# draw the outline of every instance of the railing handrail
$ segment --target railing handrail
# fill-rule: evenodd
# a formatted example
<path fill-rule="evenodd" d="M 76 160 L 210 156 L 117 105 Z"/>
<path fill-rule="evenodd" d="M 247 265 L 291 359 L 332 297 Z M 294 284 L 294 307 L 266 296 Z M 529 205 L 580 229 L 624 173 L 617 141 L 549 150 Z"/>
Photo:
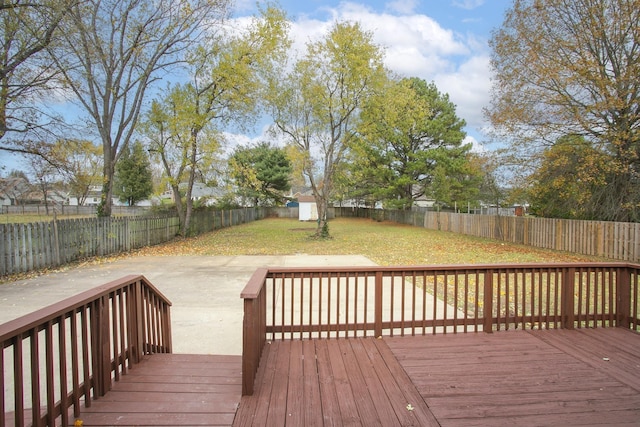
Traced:
<path fill-rule="evenodd" d="M 395 332 L 425 334 L 425 330 L 436 331 L 482 331 L 490 333 L 494 329 L 555 327 L 567 328 L 603 325 L 638 328 L 640 324 L 640 264 L 625 262 L 579 262 L 575 263 L 542 263 L 451 265 L 300 267 L 270 267 L 257 270 L 241 293 L 245 306 L 243 340 L 243 394 L 252 394 L 253 382 L 267 337 L 337 337 L 361 334 L 378 336 Z M 421 288 L 417 299 L 416 290 L 421 284 L 432 287 L 430 295 Z"/>
<path fill-rule="evenodd" d="M 328 267 L 324 266 L 312 267 L 268 267 L 267 272 L 269 276 L 279 273 L 334 273 L 369 272 L 371 273 L 382 272 L 423 271 L 452 271 L 471 270 L 484 271 L 489 270 L 551 268 L 596 268 L 601 267 L 610 268 L 614 267 L 621 268 L 640 268 L 640 264 L 621 261 L 622 262 L 601 262 L 551 263 L 485 264 L 475 264 L 415 265 L 393 266 L 344 266 Z M 249 282 L 242 293 L 246 292 Z"/>
<path fill-rule="evenodd" d="M 28 418 L 35 425 L 69 425 L 69 409 L 73 408 L 73 417 L 80 415 L 81 399 L 88 408 L 93 398 L 103 396 L 111 389 L 113 381 L 117 381 L 147 353 L 171 353 L 170 301 L 142 275 L 129 275 L 75 295 L 26 315 L 0 325 L 0 363 L 4 373 L 1 377 L 3 389 L 14 391 L 0 396 L 2 411 L 1 425 L 25 425 Z"/>
<path fill-rule="evenodd" d="M 16 336 L 21 335 L 39 325 L 43 325 L 49 321 L 58 318 L 62 315 L 109 294 L 121 288 L 125 285 L 138 281 L 142 282 L 160 298 L 164 304 L 172 305 L 169 299 L 165 296 L 150 282 L 142 275 L 128 275 L 85 291 L 7 322 L 0 324 L 0 342 L 6 341 Z"/>

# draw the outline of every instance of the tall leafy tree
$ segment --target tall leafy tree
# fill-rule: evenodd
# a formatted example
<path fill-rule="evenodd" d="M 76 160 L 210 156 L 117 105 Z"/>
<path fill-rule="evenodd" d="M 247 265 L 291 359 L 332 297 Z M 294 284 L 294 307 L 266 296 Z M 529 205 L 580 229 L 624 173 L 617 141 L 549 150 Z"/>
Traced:
<path fill-rule="evenodd" d="M 241 195 L 251 200 L 255 206 L 261 205 L 268 206 L 281 204 L 284 196 L 284 192 L 291 188 L 290 181 L 292 170 L 292 165 L 286 154 L 285 149 L 271 146 L 267 143 L 262 143 L 252 147 L 241 147 L 236 149 L 229 162 L 232 176 Z"/>
<path fill-rule="evenodd" d="M 139 202 L 148 198 L 153 193 L 153 187 L 152 174 L 148 155 L 141 142 L 137 141 L 124 148 L 121 158 L 116 167 L 115 182 L 115 188 L 114 192 L 119 198 L 120 202 L 126 202 L 127 206 L 134 206 Z"/>
<path fill-rule="evenodd" d="M 64 21 L 66 54 L 54 57 L 69 89 L 89 117 L 103 146 L 103 188 L 99 214 L 108 217 L 111 213 L 111 204 L 115 166 L 121 151 L 129 143 L 135 130 L 147 90 L 151 84 L 184 58 L 185 50 L 200 40 L 206 32 L 217 27 L 221 21 L 227 17 L 229 0 L 188 0 L 177 2 L 170 0 L 160 0 L 151 2 L 138 0 L 89 0 L 80 2 L 70 9 L 70 18 Z"/>
<path fill-rule="evenodd" d="M 612 157 L 606 166 L 606 183 L 592 195 L 600 204 L 595 216 L 603 220 L 640 221 L 640 91 L 640 34 L 638 23 L 640 19 L 640 0 L 515 0 L 502 25 L 493 35 L 491 45 L 493 51 L 492 64 L 495 73 L 493 101 L 486 113 L 501 137 L 511 137 L 513 150 L 520 149 L 535 159 L 543 150 L 564 135 L 580 135 L 596 149 L 609 153 Z"/>
<path fill-rule="evenodd" d="M 58 86 L 58 73 L 51 58 L 46 53 L 46 49 L 58 49 L 61 36 L 61 21 L 78 0 L 45 0 L 35 1 L 7 0 L 0 3 L 0 150 L 25 153 L 40 153 L 38 145 L 30 142 L 29 132 L 39 127 L 39 110 L 38 106 L 49 91 Z M 13 138 L 4 138 L 8 133 L 14 134 Z"/>
<path fill-rule="evenodd" d="M 274 84 L 271 98 L 275 126 L 301 154 L 304 174 L 313 191 L 320 219 L 317 231 L 318 236 L 327 228 L 327 208 L 334 195 L 334 181 L 339 167 L 345 160 L 345 155 L 354 138 L 359 111 L 363 101 L 371 95 L 386 75 L 382 62 L 382 49 L 372 41 L 372 34 L 364 31 L 359 24 L 340 22 L 334 25 L 322 40 L 307 44 L 306 54 L 296 62 L 291 72 Z"/>
<path fill-rule="evenodd" d="M 102 159 L 102 147 L 86 140 L 64 139 L 59 139 L 52 145 L 47 157 L 48 161 L 55 166 L 63 178 L 69 190 L 69 194 L 76 197 L 79 205 L 83 205 L 89 192 L 91 187 L 99 184 L 100 182 Z"/>
<path fill-rule="evenodd" d="M 596 219 L 598 199 L 593 197 L 606 182 L 607 164 L 610 160 L 610 156 L 596 149 L 583 136 L 569 135 L 562 137 L 552 146 L 543 151 L 541 163 L 533 174 L 528 194 L 532 212 L 541 216 L 555 218 L 586 219 Z"/>
<path fill-rule="evenodd" d="M 416 78 L 397 80 L 390 80 L 384 90 L 363 105 L 357 144 L 352 152 L 353 162 L 352 170 L 355 181 L 367 184 L 365 190 L 376 200 L 381 200 L 389 207 L 410 209 L 416 200 L 424 196 L 435 197 L 443 201 L 454 201 L 465 185 L 473 185 L 467 178 L 471 170 L 467 164 L 467 156 L 471 146 L 463 143 L 465 121 L 456 115 L 455 106 L 449 99 L 448 95 L 440 93 L 435 85 Z M 455 176 L 461 177 L 454 186 Z"/>
<path fill-rule="evenodd" d="M 226 32 L 220 31 L 209 35 L 205 42 L 189 53 L 189 63 L 192 72 L 190 82 L 173 85 L 164 98 L 155 102 L 145 121 L 144 129 L 149 141 L 151 151 L 160 157 L 172 189 L 181 221 L 182 233 L 187 235 L 193 204 L 191 195 L 196 176 L 201 175 L 214 163 L 216 151 L 220 148 L 222 131 L 226 125 L 233 123 L 240 127 L 254 118 L 259 108 L 262 91 L 270 75 L 284 57 L 289 42 L 287 37 L 288 23 L 283 12 L 276 8 L 269 6 L 243 31 Z"/>

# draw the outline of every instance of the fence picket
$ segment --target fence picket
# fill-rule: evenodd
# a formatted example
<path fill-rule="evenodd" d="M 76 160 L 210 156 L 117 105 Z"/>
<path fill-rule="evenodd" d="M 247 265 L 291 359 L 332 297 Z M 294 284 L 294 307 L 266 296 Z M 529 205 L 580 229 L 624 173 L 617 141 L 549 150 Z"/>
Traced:
<path fill-rule="evenodd" d="M 0 276 L 54 266 L 75 261 L 92 256 L 102 256 L 131 250 L 144 246 L 159 244 L 170 240 L 179 232 L 180 224 L 177 216 L 160 216 L 152 217 L 134 216 L 129 217 L 57 219 L 45 222 L 14 224 L 0 224 Z M 193 212 L 191 233 L 196 234 L 227 226 L 236 225 L 265 217 L 266 210 L 254 207 L 250 212 L 245 210 Z M 218 217 L 221 222 L 219 228 L 217 223 Z"/>
<path fill-rule="evenodd" d="M 430 211 L 386 211 L 381 214 L 385 219 L 402 224 L 420 224 L 423 228 L 446 231 L 511 242 L 512 243 L 602 257 L 633 262 L 640 262 L 640 223 L 621 223 L 602 221 L 587 221 L 524 217 L 480 215 Z M 335 208 L 334 215 L 338 217 L 351 217 L 374 218 L 378 211 L 365 208 Z"/>

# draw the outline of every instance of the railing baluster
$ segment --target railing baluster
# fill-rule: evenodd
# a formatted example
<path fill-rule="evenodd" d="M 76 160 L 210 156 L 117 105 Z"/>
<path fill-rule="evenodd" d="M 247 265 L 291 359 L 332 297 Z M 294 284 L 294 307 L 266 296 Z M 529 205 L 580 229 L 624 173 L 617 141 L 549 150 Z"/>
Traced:
<path fill-rule="evenodd" d="M 436 320 L 438 319 L 437 310 L 439 298 L 438 300 L 438 279 L 437 272 L 433 270 L 432 274 L 433 280 L 433 288 L 432 303 L 433 307 L 432 320 L 433 320 L 432 333 L 435 334 L 437 333 Z"/>
<path fill-rule="evenodd" d="M 58 333 L 59 359 L 60 385 L 60 399 L 61 417 L 62 425 L 65 426 L 69 424 L 68 416 L 68 412 L 67 408 L 71 406 L 68 399 L 68 392 L 67 361 L 67 351 L 66 353 L 67 341 L 66 314 L 59 318 L 58 325 Z"/>
<path fill-rule="evenodd" d="M 40 418 L 41 397 L 40 384 L 41 384 L 40 375 L 39 346 L 39 333 L 37 328 L 35 328 L 30 331 L 30 357 L 31 379 L 31 396 L 32 418 L 32 422 L 35 427 L 41 425 Z M 22 354 L 20 357 L 20 363 L 22 363 Z M 16 407 L 16 414 L 18 411 Z"/>
<path fill-rule="evenodd" d="M 15 417 L 16 427 L 24 424 L 23 420 L 24 414 L 24 382 L 23 359 L 23 350 L 22 335 L 14 337 L 13 349 L 14 379 L 14 401 Z"/>
<path fill-rule="evenodd" d="M 78 348 L 78 338 L 77 317 L 78 311 L 74 309 L 70 317 L 71 359 L 72 391 L 73 411 L 74 417 L 78 417 L 80 413 L 80 392 L 79 371 Z"/>
<path fill-rule="evenodd" d="M 52 426 L 54 425 L 55 413 L 55 400 L 54 371 L 54 358 L 53 353 L 54 349 L 53 344 L 53 327 L 52 320 L 46 323 L 45 332 L 45 360 L 46 374 L 47 410 L 46 415 L 47 425 Z M 39 408 L 35 404 L 32 409 L 39 412 Z"/>

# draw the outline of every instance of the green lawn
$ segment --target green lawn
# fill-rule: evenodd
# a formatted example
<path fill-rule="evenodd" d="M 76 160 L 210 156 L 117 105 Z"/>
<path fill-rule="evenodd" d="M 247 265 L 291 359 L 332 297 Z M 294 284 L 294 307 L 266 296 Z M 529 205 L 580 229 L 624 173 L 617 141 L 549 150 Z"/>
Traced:
<path fill-rule="evenodd" d="M 456 234 L 385 222 L 377 222 L 367 219 L 353 219 L 339 218 L 329 222 L 332 240 L 317 240 L 310 237 L 315 230 L 316 224 L 289 219 L 267 219 L 220 230 L 193 238 L 179 240 L 166 244 L 143 249 L 139 254 L 162 255 L 286 255 L 298 254 L 331 255 L 350 254 L 363 255 L 380 265 L 468 264 L 504 263 L 597 261 L 597 258 L 555 251 L 534 248 Z"/>

